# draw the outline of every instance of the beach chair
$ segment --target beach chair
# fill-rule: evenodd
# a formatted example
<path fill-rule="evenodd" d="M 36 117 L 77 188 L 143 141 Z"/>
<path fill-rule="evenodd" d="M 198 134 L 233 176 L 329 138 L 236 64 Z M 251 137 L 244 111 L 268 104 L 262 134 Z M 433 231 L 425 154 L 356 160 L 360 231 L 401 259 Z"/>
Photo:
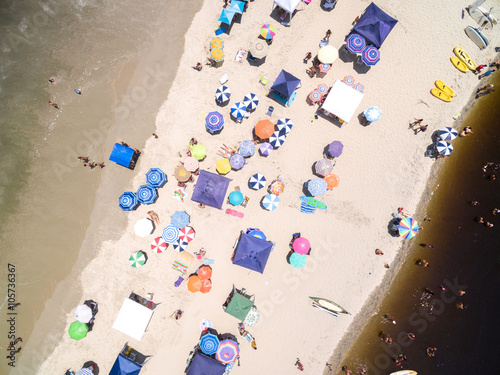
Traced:
<path fill-rule="evenodd" d="M 269 106 L 268 111 L 267 109 L 266 115 L 267 115 L 271 117 L 274 111 L 274 107 L 273 106 Z"/>
<path fill-rule="evenodd" d="M 220 35 L 226 31 L 224 27 L 221 27 L 215 30 L 215 35 Z"/>
<path fill-rule="evenodd" d="M 265 76 L 261 75 L 260 79 L 260 83 L 264 86 L 266 86 L 269 80 Z"/>
<path fill-rule="evenodd" d="M 242 207 L 246 207 L 250 198 L 246 196 L 245 197 L 245 198 L 241 205 Z"/>
<path fill-rule="evenodd" d="M 222 85 L 228 81 L 228 75 L 227 73 L 225 74 L 224 75 L 220 77 L 219 81 L 221 85 Z"/>

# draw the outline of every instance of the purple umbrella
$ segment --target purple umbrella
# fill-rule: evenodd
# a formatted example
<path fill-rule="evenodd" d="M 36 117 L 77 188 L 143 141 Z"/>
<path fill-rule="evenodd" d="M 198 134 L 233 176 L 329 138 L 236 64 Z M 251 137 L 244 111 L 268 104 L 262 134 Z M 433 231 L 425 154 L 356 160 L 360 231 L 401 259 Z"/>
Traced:
<path fill-rule="evenodd" d="M 233 170 L 238 170 L 242 169 L 245 163 L 245 161 L 242 155 L 236 153 L 232 155 L 231 156 L 229 160 L 231 166 Z"/>
<path fill-rule="evenodd" d="M 329 156 L 333 157 L 337 157 L 341 155 L 343 151 L 343 144 L 339 141 L 333 141 L 328 147 L 328 152 Z"/>
<path fill-rule="evenodd" d="M 362 55 L 362 61 L 367 65 L 375 65 L 380 59 L 380 52 L 376 47 L 372 46 L 368 46 L 363 50 Z"/>
<path fill-rule="evenodd" d="M 362 52 L 365 47 L 366 47 L 366 43 L 365 39 L 361 36 L 357 34 L 351 34 L 348 38 L 346 42 L 346 46 L 349 51 L 355 54 Z"/>
<path fill-rule="evenodd" d="M 270 143 L 264 142 L 260 147 L 260 152 L 262 156 L 268 156 L 274 149 L 274 148 Z"/>

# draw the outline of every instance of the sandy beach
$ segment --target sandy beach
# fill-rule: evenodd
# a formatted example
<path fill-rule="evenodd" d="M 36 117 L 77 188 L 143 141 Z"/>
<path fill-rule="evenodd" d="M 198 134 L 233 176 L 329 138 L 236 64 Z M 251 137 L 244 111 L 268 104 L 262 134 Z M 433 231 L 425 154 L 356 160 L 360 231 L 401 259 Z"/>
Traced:
<path fill-rule="evenodd" d="M 479 65 L 495 54 L 493 46 L 480 51 L 463 32 L 464 27 L 475 24 L 466 13 L 462 20 L 461 11 L 469 3 L 445 0 L 436 8 L 431 0 L 404 5 L 392 0 L 380 0 L 376 4 L 399 21 L 380 49 L 381 61 L 364 74 L 355 72 L 352 63 L 337 59 L 325 77 L 308 77 L 303 59 L 307 52 L 316 54 L 327 29 L 331 29 L 330 45 L 340 49 L 355 19 L 370 3 L 340 1 L 331 13 L 320 9 L 320 0 L 313 0 L 308 6 L 302 3 L 288 28 L 271 18 L 272 0 L 255 0 L 232 27 L 229 35 L 223 34 L 225 61 L 219 68 L 204 66 L 200 72 L 190 68 L 198 62 L 205 63 L 223 1 L 205 1 L 186 35 L 185 51 L 167 98 L 157 113 L 155 133 L 160 137 L 148 139 L 136 168 L 124 186 L 116 186 L 116 200 L 123 191 L 134 191 L 145 182 L 145 174 L 151 166 L 160 168 L 168 174 L 168 183 L 159 190 L 159 200 L 152 206 L 141 206 L 134 212 L 124 212 L 116 205 L 106 215 L 129 219 L 126 228 L 119 235 L 110 228 L 110 239 L 102 243 L 97 257 L 93 258 L 75 281 L 82 290 L 81 302 L 91 298 L 100 304 L 93 332 L 78 343 L 61 331 L 62 339 L 37 372 L 41 375 L 63 373 L 68 368 L 78 369 L 87 360 L 96 361 L 102 374 L 109 372 L 118 353 L 126 342 L 141 352 L 152 357 L 141 374 L 183 373 L 185 360 L 199 339 L 201 319 L 209 319 L 220 333 L 229 332 L 239 337 L 241 366 L 235 366 L 233 374 L 288 374 L 296 371 L 294 363 L 299 356 L 307 374 L 321 374 L 331 354 L 347 332 L 351 332 L 364 323 L 355 317 L 388 273 L 396 273 L 396 267 L 384 268 L 384 263 L 392 264 L 398 258 L 404 241 L 390 236 L 387 229 L 392 213 L 402 206 L 412 213 L 422 197 L 434 160 L 424 156 L 434 131 L 445 126 L 454 126 L 453 116 L 467 104 L 478 81 L 477 75 L 460 73 L 449 61 L 455 46 L 461 45 Z M 183 203 L 171 197 L 178 184 L 172 172 L 184 158 L 189 138 L 194 137 L 207 148 L 207 156 L 200 168 L 214 173 L 220 147 L 224 144 L 232 146 L 252 137 L 253 126 L 260 120 L 268 118 L 266 109 L 274 105 L 273 123 L 284 117 L 292 119 L 294 126 L 285 143 L 266 158 L 254 154 L 241 171 L 230 171 L 230 192 L 237 186 L 250 198 L 242 219 L 225 214 L 226 203 L 221 211 L 208 207 L 202 209 L 190 200 L 193 184 L 185 188 L 189 198 Z M 177 289 L 174 284 L 179 274 L 170 268 L 177 254 L 169 248 L 163 255 L 149 251 L 151 241 L 170 223 L 170 216 L 177 210 L 186 210 L 197 235 L 186 250 L 192 253 L 205 247 L 208 259 L 213 259 L 213 288 L 208 294 L 190 293 L 184 283 Z M 363 99 L 353 120 L 339 127 L 324 117 L 313 118 L 317 108 L 305 99 L 319 83 L 331 84 L 349 74 L 365 86 Z M 300 198 L 304 183 L 314 177 L 311 166 L 321 158 L 324 147 L 336 139 L 344 143 L 344 151 L 337 161 L 333 172 L 340 177 L 340 186 L 320 198 L 329 208 L 309 216 L 300 212 Z M 158 305 L 143 339 L 139 342 L 111 328 L 124 298 L 132 291 L 144 295 L 150 291 Z M 230 261 L 234 243 L 240 232 L 250 227 L 259 228 L 276 244 L 263 275 L 234 265 Z M 255 303 L 262 315 L 258 324 L 248 330 L 257 339 L 258 350 L 253 350 L 238 334 L 236 319 L 226 314 L 221 307 L 233 285 L 255 295 Z M 278 30 L 264 63 L 258 66 L 234 61 L 234 56 L 258 37 L 260 25 L 271 22 Z M 256 172 L 264 174 L 269 182 L 282 173 L 285 185 L 279 208 L 271 212 L 262 209 L 259 203 L 265 190 L 253 191 L 247 187 L 248 178 Z M 270 85 L 283 68 L 303 81 L 291 107 L 284 107 L 266 96 Z M 295 269 L 286 262 L 290 239 L 296 231 L 311 241 L 312 251 L 304 268 Z M 230 106 L 252 91 L 261 99 L 258 108 L 239 124 L 230 119 Z M 312 307 L 308 296 L 320 296 L 337 302 L 352 314 L 335 319 Z M 152 209 L 159 214 L 160 222 L 153 234 L 145 238 L 135 237 L 133 225 Z M 216 109 L 224 115 L 226 124 L 221 134 L 211 135 L 205 131 L 205 116 Z M 429 93 L 436 79 L 446 82 L 458 96 L 450 103 L 444 103 Z M 229 77 L 227 84 L 232 92 L 230 105 L 218 108 L 213 97 L 223 74 Z M 366 126 L 361 125 L 356 116 L 371 106 L 378 106 L 383 112 L 381 120 Z M 148 263 L 138 270 L 130 267 L 128 260 L 131 253 L 141 249 L 148 253 Z M 422 118 L 429 127 L 428 132 L 415 134 L 407 125 L 415 118 Z M 74 308 L 62 304 L 46 308 L 67 310 L 66 330 L 74 318 Z M 109 163 L 102 177 L 113 176 L 119 166 Z M 185 312 L 179 321 L 169 318 L 177 308 Z M 258 83 L 262 74 L 271 80 L 267 87 Z M 499 42 L 499 36 L 489 32 L 491 46 Z M 202 262 L 195 260 L 188 271 L 193 273 Z M 375 255 L 375 248 L 383 249 L 384 256 Z"/>

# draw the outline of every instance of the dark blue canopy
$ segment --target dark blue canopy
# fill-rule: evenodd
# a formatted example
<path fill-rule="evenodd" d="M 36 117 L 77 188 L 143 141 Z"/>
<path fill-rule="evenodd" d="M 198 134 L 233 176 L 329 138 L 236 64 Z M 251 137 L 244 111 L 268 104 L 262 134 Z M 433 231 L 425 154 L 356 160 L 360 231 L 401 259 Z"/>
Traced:
<path fill-rule="evenodd" d="M 110 375 L 138 375 L 142 367 L 141 365 L 133 361 L 127 357 L 120 353 L 117 358 L 109 374 Z"/>
<path fill-rule="evenodd" d="M 110 156 L 109 160 L 113 161 L 120 165 L 124 166 L 128 168 L 130 165 L 130 163 L 134 154 L 134 150 L 121 144 L 117 143 L 116 143 Z"/>
<path fill-rule="evenodd" d="M 233 261 L 234 264 L 262 273 L 263 273 L 266 265 L 273 245 L 272 243 L 242 232 L 240 240 L 237 246 Z"/>
<path fill-rule="evenodd" d="M 186 375 L 221 375 L 225 373 L 226 367 L 224 364 L 201 353 L 195 355 L 187 372 Z"/>
<path fill-rule="evenodd" d="M 365 39 L 379 49 L 384 41 L 398 21 L 387 14 L 372 2 L 367 8 L 365 12 L 353 29 L 354 32 L 364 37 Z"/>
<path fill-rule="evenodd" d="M 282 70 L 276 79 L 271 89 L 272 90 L 280 94 L 289 99 L 297 87 L 302 81 L 291 74 L 283 70 Z"/>
<path fill-rule="evenodd" d="M 207 171 L 201 170 L 198 177 L 191 199 L 196 202 L 220 209 L 222 208 L 225 198 L 230 179 Z"/>

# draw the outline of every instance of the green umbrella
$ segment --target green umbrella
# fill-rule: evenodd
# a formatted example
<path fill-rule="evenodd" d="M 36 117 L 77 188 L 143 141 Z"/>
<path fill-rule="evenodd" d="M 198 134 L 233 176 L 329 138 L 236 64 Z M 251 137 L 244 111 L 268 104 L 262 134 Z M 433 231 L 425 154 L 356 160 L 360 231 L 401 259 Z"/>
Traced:
<path fill-rule="evenodd" d="M 132 267 L 138 268 L 142 267 L 145 263 L 146 262 L 146 258 L 144 254 L 140 251 L 137 251 L 130 256 L 129 261 Z"/>
<path fill-rule="evenodd" d="M 192 146 L 190 150 L 192 156 L 196 158 L 196 159 L 200 161 L 204 159 L 206 155 L 206 148 L 203 146 L 199 144 L 195 144 L 197 145 Z"/>
<path fill-rule="evenodd" d="M 83 323 L 78 321 L 74 321 L 70 326 L 68 330 L 68 332 L 71 338 L 78 341 L 85 337 L 86 337 L 88 331 L 88 327 L 86 323 Z"/>
<path fill-rule="evenodd" d="M 245 319 L 254 303 L 254 302 L 238 293 L 234 293 L 234 294 L 227 306 L 225 312 L 235 317 L 241 321 Z"/>

